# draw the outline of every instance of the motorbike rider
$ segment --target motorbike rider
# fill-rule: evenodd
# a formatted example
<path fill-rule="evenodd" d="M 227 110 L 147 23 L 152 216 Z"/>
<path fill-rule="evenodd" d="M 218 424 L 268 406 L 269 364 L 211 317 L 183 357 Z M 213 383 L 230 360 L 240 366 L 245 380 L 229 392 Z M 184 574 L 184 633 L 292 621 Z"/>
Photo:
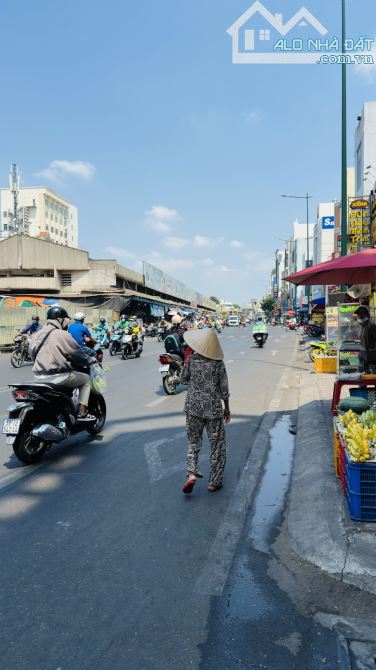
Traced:
<path fill-rule="evenodd" d="M 183 318 L 179 315 L 173 315 L 171 321 L 172 327 L 170 332 L 164 340 L 164 344 L 166 353 L 173 353 L 179 355 L 183 360 L 186 348 L 186 344 L 184 338 L 184 333 L 186 332 L 187 328 L 183 322 Z"/>
<path fill-rule="evenodd" d="M 87 412 L 91 386 L 89 373 L 79 372 L 76 368 L 86 368 L 96 361 L 95 356 L 89 356 L 67 330 L 70 320 L 65 308 L 58 306 L 52 306 L 47 313 L 47 323 L 32 339 L 30 346 L 30 354 L 34 363 L 33 371 L 37 380 L 46 383 L 59 387 L 79 390 L 79 405 L 77 421 L 92 421 L 96 418 Z"/>
<path fill-rule="evenodd" d="M 114 325 L 114 331 L 122 330 L 123 331 L 129 328 L 129 322 L 127 317 L 123 314 L 120 316 L 120 320 Z"/>
<path fill-rule="evenodd" d="M 266 323 L 264 322 L 262 317 L 260 315 L 257 319 L 257 320 L 253 326 L 252 332 L 254 339 L 257 334 L 262 333 L 266 336 L 264 340 L 265 342 L 268 338 L 268 331 Z"/>
<path fill-rule="evenodd" d="M 85 314 L 81 312 L 77 312 L 74 316 L 74 323 L 71 323 L 68 327 L 68 331 L 76 341 L 84 350 L 89 356 L 91 353 L 91 349 L 86 345 L 93 344 L 98 344 L 97 340 L 91 335 L 90 331 L 84 323 L 85 318 Z"/>
<path fill-rule="evenodd" d="M 38 315 L 33 315 L 32 318 L 31 323 L 30 323 L 21 330 L 20 329 L 20 334 L 28 334 L 32 335 L 36 333 L 42 329 L 42 324 L 40 323 L 40 319 Z"/>
<path fill-rule="evenodd" d="M 100 317 L 99 324 L 96 326 L 95 331 L 99 336 L 100 341 L 103 342 L 107 336 L 108 339 L 110 339 L 110 329 L 108 323 L 105 318 L 106 317 Z"/>

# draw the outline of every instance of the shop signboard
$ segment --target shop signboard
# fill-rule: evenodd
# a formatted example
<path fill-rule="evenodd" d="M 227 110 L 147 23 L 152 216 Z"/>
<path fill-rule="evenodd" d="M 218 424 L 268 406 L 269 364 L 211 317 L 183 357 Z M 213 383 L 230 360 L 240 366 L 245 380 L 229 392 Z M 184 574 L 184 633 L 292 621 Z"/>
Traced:
<path fill-rule="evenodd" d="M 143 267 L 144 280 L 145 286 L 159 292 L 188 302 L 194 307 L 198 305 L 202 305 L 212 307 L 211 302 L 204 296 L 174 278 L 160 269 L 145 261 L 144 260 Z"/>
<path fill-rule="evenodd" d="M 371 224 L 370 197 L 353 198 L 349 198 L 348 240 L 348 253 L 354 253 L 365 248 L 371 247 Z"/>
<path fill-rule="evenodd" d="M 371 198 L 371 245 L 374 246 L 376 245 L 376 191 L 372 193 Z"/>
<path fill-rule="evenodd" d="M 338 328 L 339 324 L 338 307 L 336 306 L 332 306 L 330 307 L 326 307 L 325 313 L 326 315 L 326 338 L 327 342 L 333 342 L 338 343 Z"/>

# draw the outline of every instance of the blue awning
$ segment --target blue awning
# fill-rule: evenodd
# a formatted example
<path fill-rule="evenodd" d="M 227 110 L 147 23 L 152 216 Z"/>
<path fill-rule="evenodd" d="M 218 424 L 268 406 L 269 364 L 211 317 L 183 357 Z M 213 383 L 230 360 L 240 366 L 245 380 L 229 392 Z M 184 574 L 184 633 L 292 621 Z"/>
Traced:
<path fill-rule="evenodd" d="M 325 306 L 325 297 L 322 297 L 312 300 L 312 303 L 315 305 L 321 306 Z"/>

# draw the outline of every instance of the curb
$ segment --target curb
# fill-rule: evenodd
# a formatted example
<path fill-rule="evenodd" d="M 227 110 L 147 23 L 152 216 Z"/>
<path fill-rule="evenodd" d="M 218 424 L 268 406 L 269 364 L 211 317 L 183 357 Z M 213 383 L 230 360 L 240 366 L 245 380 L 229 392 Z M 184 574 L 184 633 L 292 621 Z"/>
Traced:
<path fill-rule="evenodd" d="M 287 517 L 288 530 L 291 547 L 300 557 L 316 566 L 338 580 L 357 586 L 376 595 L 376 527 L 371 529 L 370 525 L 354 522 L 348 517 L 345 501 L 333 469 L 331 424 L 313 375 L 307 371 L 302 373 L 299 392 L 297 431 L 295 453 Z"/>

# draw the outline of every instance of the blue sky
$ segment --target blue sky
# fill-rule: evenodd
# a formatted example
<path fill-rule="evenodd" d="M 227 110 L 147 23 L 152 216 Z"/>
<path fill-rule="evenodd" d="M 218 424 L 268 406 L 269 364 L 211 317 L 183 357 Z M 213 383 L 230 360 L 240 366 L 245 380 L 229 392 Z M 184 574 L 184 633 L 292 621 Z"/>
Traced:
<path fill-rule="evenodd" d="M 10 162 L 18 162 L 24 185 L 49 185 L 79 206 L 80 244 L 96 258 L 117 257 L 123 264 L 139 268 L 140 259 L 149 260 L 199 291 L 240 302 L 264 294 L 278 239 L 289 237 L 292 219 L 304 217 L 304 202 L 281 200 L 280 193 L 313 194 L 312 204 L 340 197 L 340 67 L 335 65 L 232 65 L 231 38 L 225 31 L 252 4 L 250 0 L 194 0 L 184 3 L 173 0 L 107 0 L 65 0 L 59 3 L 36 0 L 4 1 L 0 7 L 2 82 L 0 184 L 6 186 Z M 376 67 L 349 67 L 349 164 L 353 164 L 353 136 L 356 118 L 364 101 L 376 99 Z M 341 0 L 264 0 L 268 9 L 289 19 L 303 4 L 334 34 L 339 34 Z M 350 35 L 376 37 L 376 6 L 374 0 L 347 0 Z"/>

